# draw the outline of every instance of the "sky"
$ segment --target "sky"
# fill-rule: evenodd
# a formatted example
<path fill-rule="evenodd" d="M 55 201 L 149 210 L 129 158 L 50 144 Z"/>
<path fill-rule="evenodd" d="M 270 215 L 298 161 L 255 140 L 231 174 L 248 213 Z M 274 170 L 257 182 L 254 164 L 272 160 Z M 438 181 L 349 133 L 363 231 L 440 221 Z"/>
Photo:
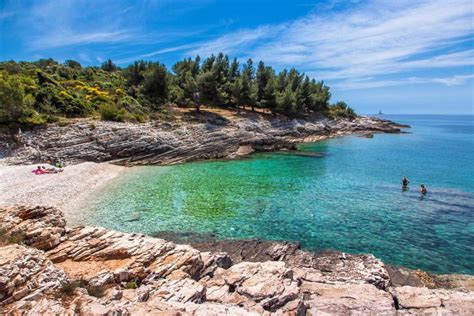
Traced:
<path fill-rule="evenodd" d="M 198 55 L 202 57 L 223 52 L 242 61 L 252 58 L 257 63 L 260 59 L 277 70 L 294 67 L 317 80 L 323 80 L 331 87 L 332 101 L 344 100 L 360 113 L 368 114 L 382 111 L 389 114 L 473 114 L 474 74 L 474 0 L 395 0 L 391 1 L 323 0 L 319 1 L 299 0 L 285 1 L 249 0 L 146 0 L 142 1 L 122 0 L 109 1 L 63 0 L 0 0 L 0 60 L 30 61 L 50 57 L 61 62 L 68 59 L 78 60 L 83 66 L 98 65 L 110 58 L 118 65 L 125 66 L 138 59 L 160 61 L 169 67 L 178 60 Z"/>

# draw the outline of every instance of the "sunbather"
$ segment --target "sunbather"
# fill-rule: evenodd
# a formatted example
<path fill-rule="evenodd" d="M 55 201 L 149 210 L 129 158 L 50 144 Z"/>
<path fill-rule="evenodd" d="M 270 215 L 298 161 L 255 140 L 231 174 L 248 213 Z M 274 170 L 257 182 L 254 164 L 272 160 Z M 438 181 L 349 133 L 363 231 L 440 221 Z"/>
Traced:
<path fill-rule="evenodd" d="M 36 175 L 41 175 L 45 173 L 43 169 L 42 170 L 41 166 L 38 166 L 37 169 L 36 169 L 31 172 L 34 173 Z"/>

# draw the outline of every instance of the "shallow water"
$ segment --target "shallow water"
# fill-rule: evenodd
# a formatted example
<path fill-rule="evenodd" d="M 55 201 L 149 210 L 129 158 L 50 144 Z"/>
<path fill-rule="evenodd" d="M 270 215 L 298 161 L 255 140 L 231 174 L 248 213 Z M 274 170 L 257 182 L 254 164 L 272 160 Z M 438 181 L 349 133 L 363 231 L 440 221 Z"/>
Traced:
<path fill-rule="evenodd" d="M 474 273 L 474 116 L 386 116 L 395 121 L 412 125 L 408 135 L 377 134 L 373 139 L 352 136 L 299 146 L 303 151 L 322 153 L 321 157 L 302 156 L 283 153 L 257 154 L 242 160 L 192 163 L 166 167 L 151 166 L 134 168 L 97 193 L 75 222 L 99 225 L 123 231 L 151 233 L 163 231 L 212 234 L 219 238 L 245 238 L 258 237 L 263 239 L 300 241 L 304 248 L 314 250 L 333 249 L 354 253 L 372 253 L 387 263 L 422 269 L 438 273 Z M 402 193 L 399 180 L 406 174 L 411 181 L 409 190 Z M 417 191 L 419 183 L 426 183 L 429 193 L 422 199 Z"/>

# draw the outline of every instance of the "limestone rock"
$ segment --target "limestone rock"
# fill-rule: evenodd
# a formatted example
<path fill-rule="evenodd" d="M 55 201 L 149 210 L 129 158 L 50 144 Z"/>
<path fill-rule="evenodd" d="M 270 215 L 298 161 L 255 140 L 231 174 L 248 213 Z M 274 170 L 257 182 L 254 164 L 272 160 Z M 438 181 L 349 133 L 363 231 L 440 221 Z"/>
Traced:
<path fill-rule="evenodd" d="M 28 314 L 141 315 L 335 315 L 392 315 L 425 314 L 474 315 L 474 293 L 468 289 L 472 276 L 433 276 L 408 270 L 408 275 L 415 274 L 430 284 L 433 279 L 434 288 L 397 285 L 397 280 L 393 281 L 382 262 L 371 255 L 352 255 L 336 252 L 315 254 L 302 251 L 297 244 L 287 243 L 251 241 L 257 254 L 243 252 L 239 255 L 222 252 L 201 252 L 195 248 L 137 234 L 127 234 L 96 227 L 65 228 L 63 214 L 48 207 L 17 207 L 0 209 L 4 229 L 9 232 L 22 228 L 27 232 L 29 228 L 43 227 L 53 235 L 57 226 L 60 243 L 45 252 L 26 245 L 13 244 L 0 247 L 0 306 L 2 313 Z M 247 240 L 229 247 L 233 252 L 249 244 Z M 243 258 L 267 260 L 263 262 L 237 261 Z M 36 239 L 31 245 L 41 247 L 45 245 Z M 445 288 L 437 288 L 441 284 L 450 285 Z M 45 234 L 43 240 L 50 240 Z M 232 262 L 231 257 L 235 258 L 237 263 Z M 78 288 L 70 288 L 74 283 Z"/>
<path fill-rule="evenodd" d="M 308 305 L 308 311 L 309 315 L 318 315 L 321 313 L 344 315 L 355 313 L 363 315 L 372 314 L 394 314 L 395 308 L 393 299 L 390 294 L 371 285 L 365 284 L 354 284 L 336 283 L 332 284 L 315 282 L 308 282 L 304 281 L 301 286 L 301 291 L 306 294 L 306 299 L 305 303 Z"/>
<path fill-rule="evenodd" d="M 396 133 L 400 132 L 400 126 L 392 122 L 369 117 L 359 117 L 353 120 L 331 120 L 317 115 L 309 116 L 305 119 L 291 119 L 281 116 L 272 117 L 258 114 L 248 117 L 234 118 L 230 121 L 222 117 L 215 117 L 210 113 L 196 120 L 191 120 L 184 124 L 150 122 L 143 124 L 83 120 L 78 120 L 66 126 L 55 124 L 23 131 L 20 137 L 7 130 L 0 130 L 0 148 L 8 148 L 0 153 L 7 163 L 27 163 L 64 161 L 69 163 L 109 161 L 129 165 L 156 164 L 171 164 L 197 160 L 233 157 L 256 151 L 270 151 L 296 148 L 295 142 L 315 140 L 321 137 L 338 136 L 356 132 L 373 132 Z"/>
<path fill-rule="evenodd" d="M 48 250 L 56 246 L 61 242 L 61 238 L 65 233 L 66 222 L 62 213 L 59 209 L 52 207 L 35 207 L 14 206 L 3 209 L 0 209 L 0 232 L 4 238 L 9 238 L 42 250 Z"/>
<path fill-rule="evenodd" d="M 472 292 L 451 291 L 444 289 L 430 289 L 423 287 L 402 286 L 392 289 L 392 293 L 397 299 L 400 311 L 405 311 L 410 314 L 413 311 L 417 311 L 421 313 L 467 315 L 474 315 L 474 293 Z"/>
<path fill-rule="evenodd" d="M 227 269 L 217 269 L 213 278 L 206 283 L 212 294 L 212 301 L 227 303 L 241 300 L 245 302 L 247 297 L 254 302 L 258 303 L 265 310 L 274 311 L 288 302 L 297 299 L 300 293 L 297 281 L 294 280 L 292 270 L 287 268 L 284 262 L 269 262 L 258 263 L 242 262 Z"/>
<path fill-rule="evenodd" d="M 46 256 L 43 251 L 36 249 L 20 245 L 8 245 L 0 247 L 0 305 L 5 305 L 16 301 L 21 303 L 25 301 L 37 301 L 43 297 L 46 292 L 60 288 L 69 282 L 67 275 L 62 270 L 55 267 L 52 263 Z"/>

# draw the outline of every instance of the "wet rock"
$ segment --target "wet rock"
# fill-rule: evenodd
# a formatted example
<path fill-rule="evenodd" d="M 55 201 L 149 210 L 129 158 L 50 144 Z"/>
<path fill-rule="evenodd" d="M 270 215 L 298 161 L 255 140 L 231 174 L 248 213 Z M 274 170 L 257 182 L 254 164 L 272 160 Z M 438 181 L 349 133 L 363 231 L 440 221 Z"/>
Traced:
<path fill-rule="evenodd" d="M 285 258 L 295 253 L 300 247 L 297 243 L 286 242 L 282 241 L 283 242 L 264 241 L 256 239 L 248 240 L 221 240 L 209 239 L 205 242 L 191 243 L 192 246 L 202 251 L 223 252 L 229 255 L 233 263 L 236 263 L 244 261 L 254 262 L 283 260 Z"/>

